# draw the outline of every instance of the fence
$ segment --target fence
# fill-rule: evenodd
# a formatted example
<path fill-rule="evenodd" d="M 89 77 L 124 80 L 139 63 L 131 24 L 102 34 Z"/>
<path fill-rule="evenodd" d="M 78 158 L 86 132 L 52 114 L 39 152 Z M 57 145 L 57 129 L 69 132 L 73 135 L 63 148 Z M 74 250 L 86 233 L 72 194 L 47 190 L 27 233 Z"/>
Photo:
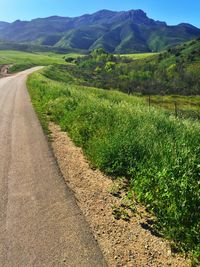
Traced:
<path fill-rule="evenodd" d="M 190 118 L 200 120 L 200 96 L 191 96 L 193 97 L 187 96 L 162 96 L 148 95 L 150 96 L 146 97 L 146 103 L 147 101 L 149 107 L 154 106 L 164 109 L 172 113 L 175 117 Z"/>

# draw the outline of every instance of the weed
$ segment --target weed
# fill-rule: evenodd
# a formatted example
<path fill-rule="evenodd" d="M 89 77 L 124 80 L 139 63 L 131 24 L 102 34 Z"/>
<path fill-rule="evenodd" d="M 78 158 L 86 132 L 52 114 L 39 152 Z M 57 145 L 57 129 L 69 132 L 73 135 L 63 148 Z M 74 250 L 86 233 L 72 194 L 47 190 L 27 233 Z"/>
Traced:
<path fill-rule="evenodd" d="M 118 207 L 115 205 L 113 205 L 112 208 L 112 213 L 115 219 L 117 220 L 121 219 L 127 221 L 129 221 L 130 220 L 130 216 L 126 210 L 122 207 Z"/>

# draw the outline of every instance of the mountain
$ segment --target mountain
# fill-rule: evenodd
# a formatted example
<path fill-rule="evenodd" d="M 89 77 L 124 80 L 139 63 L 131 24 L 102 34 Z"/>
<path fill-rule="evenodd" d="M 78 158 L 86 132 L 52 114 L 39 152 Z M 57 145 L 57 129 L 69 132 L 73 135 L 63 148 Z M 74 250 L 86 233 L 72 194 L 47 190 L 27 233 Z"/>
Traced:
<path fill-rule="evenodd" d="M 9 23 L 0 21 L 0 30 L 4 30 L 2 29 L 6 28 L 7 25 L 8 27 Z"/>
<path fill-rule="evenodd" d="M 26 43 L 34 45 L 41 45 L 73 50 L 86 51 L 98 48 L 104 48 L 107 52 L 120 53 L 147 52 L 162 50 L 172 45 L 178 44 L 188 40 L 196 38 L 200 36 L 200 30 L 192 25 L 184 23 L 174 26 L 169 26 L 164 22 L 154 20 L 148 17 L 144 11 L 140 10 L 134 10 L 117 12 L 106 10 L 102 10 L 92 14 L 88 14 L 78 17 L 73 18 L 54 16 L 46 18 L 40 18 L 29 21 L 22 21 L 18 20 L 12 23 L 0 22 L 0 40 L 9 41 L 20 43 Z"/>

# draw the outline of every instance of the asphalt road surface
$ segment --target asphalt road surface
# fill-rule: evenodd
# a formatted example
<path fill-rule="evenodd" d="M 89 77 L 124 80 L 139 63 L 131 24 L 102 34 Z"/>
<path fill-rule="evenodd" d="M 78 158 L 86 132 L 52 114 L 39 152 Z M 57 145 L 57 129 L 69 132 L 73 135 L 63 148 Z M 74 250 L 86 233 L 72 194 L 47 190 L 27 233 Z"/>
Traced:
<path fill-rule="evenodd" d="M 76 203 L 75 197 L 65 183 L 61 174 L 33 109 L 31 103 L 26 87 L 26 83 L 27 75 L 39 68 L 33 68 L 13 76 L 0 79 L 0 267 L 50 267 L 64 266 L 71 267 L 94 267 L 107 266 L 98 245 L 93 236 L 88 225 Z"/>

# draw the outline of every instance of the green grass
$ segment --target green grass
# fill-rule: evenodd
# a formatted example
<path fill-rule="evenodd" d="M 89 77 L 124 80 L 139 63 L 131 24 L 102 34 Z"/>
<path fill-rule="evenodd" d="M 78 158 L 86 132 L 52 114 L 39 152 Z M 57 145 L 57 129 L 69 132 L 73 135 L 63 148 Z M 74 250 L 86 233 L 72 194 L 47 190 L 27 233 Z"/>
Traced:
<path fill-rule="evenodd" d="M 10 68 L 10 72 L 14 72 L 21 71 L 34 66 L 44 66 L 54 64 L 64 64 L 65 62 L 64 58 L 69 57 L 75 57 L 75 58 L 80 55 L 76 54 L 69 54 L 65 55 L 61 54 L 57 54 L 50 52 L 51 53 L 46 52 L 42 53 L 36 52 L 32 53 L 17 51 L 8 51 L 4 50 L 6 51 L 0 51 L 0 65 L 7 64 L 12 65 L 14 66 Z"/>
<path fill-rule="evenodd" d="M 130 57 L 128 58 L 135 59 L 143 59 L 156 55 L 160 54 L 158 53 L 137 53 L 133 54 L 121 54 L 121 56 Z"/>
<path fill-rule="evenodd" d="M 134 190 L 138 200 L 145 204 L 157 217 L 159 230 L 167 237 L 175 241 L 179 248 L 200 258 L 200 185 L 199 181 L 200 169 L 200 125 L 198 121 L 178 119 L 161 109 L 150 107 L 146 104 L 146 100 L 140 97 L 126 95 L 122 93 L 75 85 L 70 81 L 70 83 L 59 82 L 45 77 L 41 74 L 35 73 L 28 78 L 28 87 L 35 108 L 47 128 L 47 117 L 61 126 L 62 130 L 66 131 L 78 146 L 82 147 L 85 154 L 95 167 L 114 177 L 125 176 L 129 182 L 130 190 Z M 46 70 L 42 70 L 44 75 Z"/>

